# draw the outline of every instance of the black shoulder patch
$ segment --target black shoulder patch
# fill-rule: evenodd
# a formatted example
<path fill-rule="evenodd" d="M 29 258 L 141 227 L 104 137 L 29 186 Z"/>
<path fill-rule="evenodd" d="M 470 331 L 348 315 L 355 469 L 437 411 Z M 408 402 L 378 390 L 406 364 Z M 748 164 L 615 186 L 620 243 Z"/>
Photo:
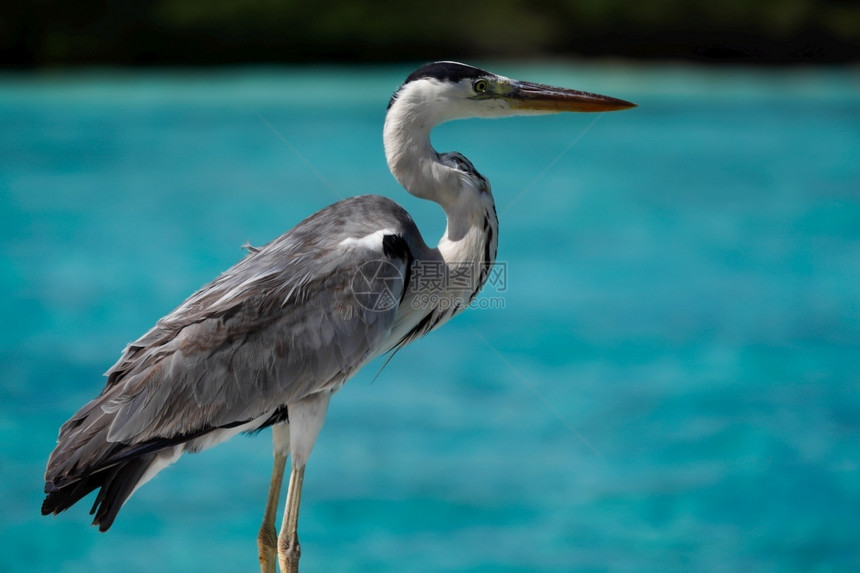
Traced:
<path fill-rule="evenodd" d="M 399 259 L 406 262 L 403 288 L 400 300 L 401 304 L 409 289 L 410 284 L 413 256 L 406 241 L 399 235 L 390 234 L 384 235 L 382 240 L 383 252 L 385 256 L 394 259 Z"/>
<path fill-rule="evenodd" d="M 409 261 L 412 255 L 408 245 L 404 239 L 399 235 L 392 234 L 388 234 L 383 236 L 382 242 L 383 252 L 386 257 L 400 259 L 405 261 Z"/>

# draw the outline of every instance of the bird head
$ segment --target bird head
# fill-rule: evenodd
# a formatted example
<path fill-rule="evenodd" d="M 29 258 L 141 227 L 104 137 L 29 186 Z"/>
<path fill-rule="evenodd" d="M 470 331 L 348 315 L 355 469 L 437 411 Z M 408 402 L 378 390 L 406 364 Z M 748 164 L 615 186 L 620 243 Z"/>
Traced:
<path fill-rule="evenodd" d="M 535 83 L 515 80 L 461 63 L 442 61 L 424 65 L 411 74 L 392 97 L 389 106 L 389 115 L 395 114 L 399 116 L 400 121 L 417 122 L 425 127 L 431 127 L 452 119 L 476 117 L 486 118 L 566 112 L 600 112 L 620 110 L 636 107 L 633 103 L 606 96 L 581 91 Z"/>
<path fill-rule="evenodd" d="M 598 112 L 627 109 L 636 106 L 629 102 L 606 96 L 512 79 L 461 63 L 443 61 L 424 65 L 408 76 L 390 100 L 383 133 L 387 162 L 395 178 L 413 195 L 439 203 L 450 215 L 464 199 L 487 207 L 491 202 L 486 181 L 469 165 L 450 154 L 438 154 L 430 145 L 430 133 L 434 126 L 455 119 L 477 117 L 487 118 L 554 113 L 567 111 Z"/>

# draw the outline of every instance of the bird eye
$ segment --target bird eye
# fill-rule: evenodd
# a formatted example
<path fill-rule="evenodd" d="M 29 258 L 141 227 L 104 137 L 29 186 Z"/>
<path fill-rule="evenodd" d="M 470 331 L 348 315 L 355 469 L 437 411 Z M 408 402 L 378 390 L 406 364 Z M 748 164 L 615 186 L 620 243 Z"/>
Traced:
<path fill-rule="evenodd" d="M 488 88 L 488 84 L 487 80 L 479 79 L 473 83 L 473 88 L 476 93 L 485 93 Z"/>

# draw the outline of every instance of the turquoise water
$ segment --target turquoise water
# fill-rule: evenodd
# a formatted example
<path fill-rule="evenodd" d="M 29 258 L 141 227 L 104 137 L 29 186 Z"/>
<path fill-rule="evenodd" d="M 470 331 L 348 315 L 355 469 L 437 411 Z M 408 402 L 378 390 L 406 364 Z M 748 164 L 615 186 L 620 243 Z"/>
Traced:
<path fill-rule="evenodd" d="M 860 72 L 853 70 L 780 71 L 611 66 L 533 67 L 496 64 L 489 68 L 507 75 L 606 93 L 641 104 L 630 112 L 451 123 L 434 133 L 437 149 L 463 151 L 492 182 L 501 220 L 499 260 L 506 264 L 506 282 L 485 290 L 486 302 L 396 356 L 374 381 L 382 363 L 371 366 L 336 395 L 306 476 L 300 529 L 304 571 L 847 571 L 860 569 Z M 101 376 L 128 342 L 242 255 L 239 245 L 265 243 L 315 210 L 344 196 L 373 192 L 396 198 L 411 210 L 430 241 L 444 229 L 441 211 L 401 191 L 385 168 L 380 132 L 388 97 L 410 69 L 390 68 L 154 72 L 107 72 L 0 77 L 0 281 L 3 322 L 0 328 L 0 505 L 3 517 L 0 571 L 255 571 L 255 538 L 270 474 L 269 434 L 234 441 L 181 461 L 136 493 L 106 535 L 88 526 L 87 501 L 56 518 L 40 517 L 42 474 L 60 424 L 104 385 Z"/>

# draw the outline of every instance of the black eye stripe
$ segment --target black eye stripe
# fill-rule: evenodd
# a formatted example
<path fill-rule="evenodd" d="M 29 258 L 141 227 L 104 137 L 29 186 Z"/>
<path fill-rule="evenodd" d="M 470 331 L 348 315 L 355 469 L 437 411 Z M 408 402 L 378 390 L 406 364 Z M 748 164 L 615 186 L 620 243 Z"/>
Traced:
<path fill-rule="evenodd" d="M 434 62 L 421 67 L 410 75 L 403 84 L 423 78 L 429 78 L 456 83 L 464 79 L 471 79 L 475 80 L 490 75 L 489 72 L 468 65 L 455 62 Z"/>

